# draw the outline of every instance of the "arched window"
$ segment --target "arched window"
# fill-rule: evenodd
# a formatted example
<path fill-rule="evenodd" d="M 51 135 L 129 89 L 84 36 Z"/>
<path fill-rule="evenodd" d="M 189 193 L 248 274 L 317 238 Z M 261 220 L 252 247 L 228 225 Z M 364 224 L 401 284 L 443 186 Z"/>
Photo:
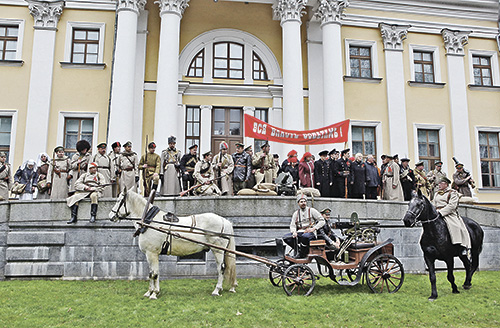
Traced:
<path fill-rule="evenodd" d="M 259 56 L 254 52 L 253 53 L 253 79 L 256 80 L 269 80 L 267 72 L 265 66 Z"/>
<path fill-rule="evenodd" d="M 243 45 L 231 42 L 220 42 L 214 43 L 213 70 L 213 78 L 236 79 L 244 79 L 244 62 L 243 64 L 244 49 Z"/>
<path fill-rule="evenodd" d="M 203 49 L 194 57 L 189 66 L 188 72 L 186 76 L 191 77 L 203 77 L 204 56 L 204 49 Z"/>

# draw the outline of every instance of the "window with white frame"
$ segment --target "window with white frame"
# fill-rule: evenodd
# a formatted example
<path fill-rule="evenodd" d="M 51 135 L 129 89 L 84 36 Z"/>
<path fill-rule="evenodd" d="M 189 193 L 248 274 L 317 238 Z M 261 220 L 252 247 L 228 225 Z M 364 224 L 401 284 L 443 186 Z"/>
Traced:
<path fill-rule="evenodd" d="M 345 39 L 346 61 L 346 76 L 348 77 L 372 79 L 378 77 L 377 52 L 376 41 Z"/>
<path fill-rule="evenodd" d="M 92 147 L 93 141 L 93 132 L 94 122 L 92 118 L 79 118 L 74 117 L 65 119 L 64 134 L 64 143 L 65 153 L 69 156 L 77 152 L 76 147 L 76 143 L 80 140 L 87 140 Z"/>
<path fill-rule="evenodd" d="M 104 66 L 104 49 L 105 27 L 105 23 L 73 22 L 67 22 L 67 28 L 64 61 L 60 64 L 70 64 L 84 66 Z"/>
<path fill-rule="evenodd" d="M 267 72 L 265 66 L 259 56 L 254 52 L 253 53 L 253 79 L 256 80 L 268 80 L 268 77 Z"/>
<path fill-rule="evenodd" d="M 499 132 L 479 132 L 479 146 L 481 166 L 482 187 L 500 187 L 500 153 Z"/>
<path fill-rule="evenodd" d="M 204 63 L 204 49 L 202 49 L 193 59 L 190 64 L 188 70 L 187 77 L 203 77 Z"/>
<path fill-rule="evenodd" d="M 409 48 L 410 62 L 413 64 L 410 66 L 411 82 L 434 84 L 441 84 L 440 62 L 439 57 L 439 48 L 434 46 L 409 44 Z"/>
<path fill-rule="evenodd" d="M 7 64 L 17 61 L 20 61 L 22 57 L 22 49 L 24 26 L 24 20 L 18 20 L 4 19 L 0 18 L 0 62 Z"/>
<path fill-rule="evenodd" d="M 377 159 L 376 146 L 376 128 L 369 126 L 352 126 L 352 154 L 362 153 L 365 158 L 369 155 L 373 155 Z"/>
<path fill-rule="evenodd" d="M 439 130 L 429 129 L 417 129 L 418 145 L 418 149 L 419 161 L 424 161 L 424 168 L 426 171 L 433 170 L 436 162 L 441 160 L 440 151 L 440 145 Z"/>
<path fill-rule="evenodd" d="M 500 86 L 500 77 L 498 60 L 498 56 L 495 51 L 479 50 L 474 50 L 472 49 L 468 51 L 469 57 L 469 72 L 470 76 L 471 86 L 477 87 L 481 87 Z"/>
<path fill-rule="evenodd" d="M 244 45 L 232 42 L 220 42 L 214 43 L 213 70 L 213 78 L 236 79 L 243 79 L 244 75 Z"/>
<path fill-rule="evenodd" d="M 473 61 L 473 65 L 474 83 L 475 85 L 492 86 L 492 78 L 491 61 L 489 56 L 481 56 L 473 55 L 472 57 Z"/>
<path fill-rule="evenodd" d="M 0 116 L 0 152 L 5 152 L 7 155 L 7 162 L 9 158 L 10 148 L 11 139 L 12 127 L 12 116 Z"/>
<path fill-rule="evenodd" d="M 268 123 L 268 109 L 266 108 L 256 108 L 254 112 L 254 117 L 260 120 Z M 266 140 L 256 139 L 254 139 L 254 149 L 256 153 L 257 151 L 257 150 L 261 149 L 261 146 L 267 142 Z"/>
<path fill-rule="evenodd" d="M 201 118 L 200 107 L 198 106 L 186 106 L 186 119 L 185 150 L 187 154 L 191 146 L 195 144 L 200 145 Z"/>

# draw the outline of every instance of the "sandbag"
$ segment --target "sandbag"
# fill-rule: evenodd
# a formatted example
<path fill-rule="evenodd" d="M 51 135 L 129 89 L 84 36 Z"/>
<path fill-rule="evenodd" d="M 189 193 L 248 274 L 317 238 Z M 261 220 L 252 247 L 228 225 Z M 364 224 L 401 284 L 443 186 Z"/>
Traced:
<path fill-rule="evenodd" d="M 256 195 L 263 196 L 277 196 L 277 193 L 276 192 L 271 190 L 267 190 L 265 191 L 261 189 L 256 191 Z"/>
<path fill-rule="evenodd" d="M 275 191 L 276 189 L 276 185 L 272 183 L 260 183 L 256 185 L 251 189 L 258 190 L 262 190 L 262 189 Z"/>
<path fill-rule="evenodd" d="M 237 195 L 242 196 L 246 196 L 255 195 L 257 194 L 255 190 L 246 188 L 244 189 L 240 189 L 242 190 L 238 191 Z"/>
<path fill-rule="evenodd" d="M 321 196 L 320 191 L 314 188 L 301 188 L 297 191 L 297 195 L 302 194 L 303 194 L 309 197 L 319 197 Z"/>

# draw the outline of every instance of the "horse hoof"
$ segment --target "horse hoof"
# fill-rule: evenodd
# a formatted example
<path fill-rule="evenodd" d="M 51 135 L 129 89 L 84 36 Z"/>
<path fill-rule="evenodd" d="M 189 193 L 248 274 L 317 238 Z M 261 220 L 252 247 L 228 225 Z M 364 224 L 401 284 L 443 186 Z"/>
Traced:
<path fill-rule="evenodd" d="M 236 293 L 236 291 L 234 287 L 230 289 L 229 292 L 234 293 Z"/>
<path fill-rule="evenodd" d="M 151 293 L 151 292 L 152 291 L 149 291 L 147 292 L 142 296 L 147 298 L 150 297 Z"/>
<path fill-rule="evenodd" d="M 452 293 L 454 294 L 458 294 L 461 292 L 457 290 L 453 290 Z"/>
<path fill-rule="evenodd" d="M 468 290 L 472 288 L 472 286 L 470 285 L 463 285 L 462 287 L 466 290 Z"/>
<path fill-rule="evenodd" d="M 221 296 L 218 292 L 214 292 L 210 295 L 215 296 Z"/>
<path fill-rule="evenodd" d="M 148 298 L 151 300 L 157 300 L 157 297 L 155 293 L 152 293 L 150 297 Z"/>
<path fill-rule="evenodd" d="M 436 300 L 438 298 L 436 297 L 429 297 L 428 300 L 431 301 L 431 302 Z"/>

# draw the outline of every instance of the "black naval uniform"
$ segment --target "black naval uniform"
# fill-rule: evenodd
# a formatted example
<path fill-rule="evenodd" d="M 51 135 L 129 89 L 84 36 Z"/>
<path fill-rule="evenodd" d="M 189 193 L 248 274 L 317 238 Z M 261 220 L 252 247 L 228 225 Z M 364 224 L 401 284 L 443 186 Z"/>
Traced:
<path fill-rule="evenodd" d="M 416 185 L 416 179 L 413 170 L 410 168 L 405 169 L 401 167 L 400 179 L 403 191 L 404 199 L 406 201 L 410 201 L 412 197 L 412 191 L 415 189 Z M 408 171 L 407 173 L 405 172 Z"/>
<path fill-rule="evenodd" d="M 332 180 L 332 171 L 330 167 L 330 161 L 320 159 L 314 162 L 314 181 L 315 185 L 313 187 L 319 190 L 322 197 L 331 197 L 330 190 L 330 183 Z"/>
<path fill-rule="evenodd" d="M 332 197 L 345 198 L 345 187 L 346 179 L 349 175 L 349 173 L 344 173 L 345 171 L 349 171 L 349 165 L 348 160 L 344 159 L 345 158 L 340 158 L 334 162 L 333 167 L 333 176 L 334 180 Z"/>
<path fill-rule="evenodd" d="M 187 190 L 195 184 L 195 180 L 193 175 L 195 166 L 199 159 L 197 155 L 193 155 L 189 153 L 186 154 L 182 156 L 180 163 L 180 168 L 183 174 L 182 177 L 183 184 L 184 190 Z"/>

